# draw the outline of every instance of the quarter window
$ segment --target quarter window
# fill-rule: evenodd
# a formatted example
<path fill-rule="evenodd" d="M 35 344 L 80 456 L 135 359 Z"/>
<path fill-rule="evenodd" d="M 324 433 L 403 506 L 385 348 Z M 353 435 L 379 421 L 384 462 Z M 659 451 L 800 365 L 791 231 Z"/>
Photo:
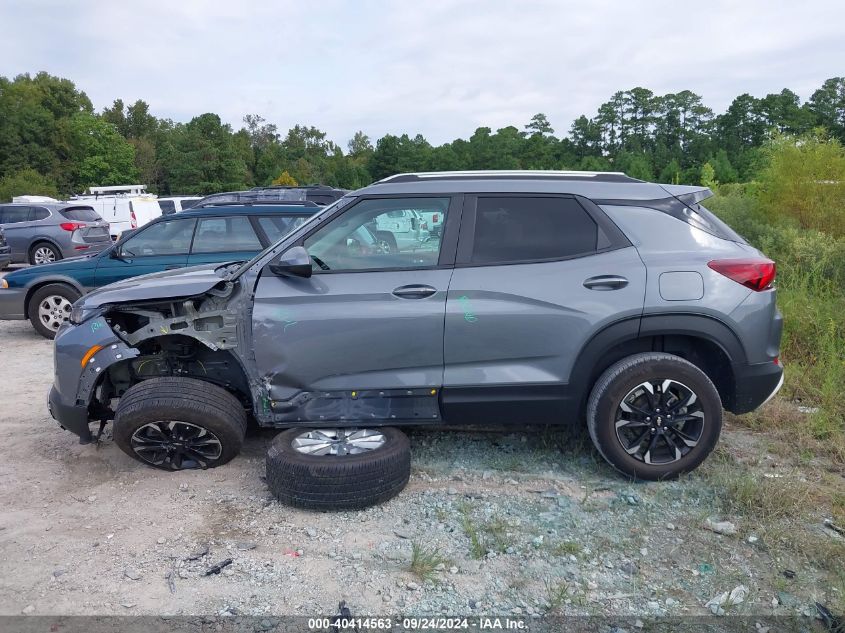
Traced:
<path fill-rule="evenodd" d="M 200 219 L 192 249 L 192 253 L 207 253 L 241 251 L 259 251 L 263 248 L 247 216 L 238 216 L 234 217 Z"/>
<path fill-rule="evenodd" d="M 167 255 L 187 255 L 196 221 L 191 219 L 166 221 L 153 224 L 128 238 L 126 242 L 120 246 L 120 254 L 125 257 L 133 257 Z"/>
<path fill-rule="evenodd" d="M 445 219 L 449 205 L 449 198 L 403 198 L 399 199 L 375 199 L 363 200 L 315 232 L 304 241 L 304 246 L 312 257 L 314 271 L 344 271 L 432 267 L 437 265 L 440 252 L 440 238 L 417 212 L 437 213 Z"/>
<path fill-rule="evenodd" d="M 597 249 L 598 229 L 596 223 L 577 201 L 571 198 L 539 197 L 478 197 L 471 263 L 513 263 L 549 259 L 561 259 L 593 252 Z"/>

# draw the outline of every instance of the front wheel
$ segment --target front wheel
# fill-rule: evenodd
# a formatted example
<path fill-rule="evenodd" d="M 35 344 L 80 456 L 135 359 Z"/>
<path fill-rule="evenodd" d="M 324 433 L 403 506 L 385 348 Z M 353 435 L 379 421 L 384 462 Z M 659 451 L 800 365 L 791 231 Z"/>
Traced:
<path fill-rule="evenodd" d="M 69 318 L 73 303 L 82 295 L 74 289 L 64 284 L 48 284 L 35 291 L 29 301 L 27 311 L 29 318 L 35 330 L 41 335 L 49 339 L 53 339 L 62 323 Z"/>
<path fill-rule="evenodd" d="M 222 387 L 196 379 L 179 377 L 162 377 L 145 380 L 128 389 L 119 402 L 115 415 L 113 433 L 115 444 L 128 455 L 148 465 L 165 470 L 206 469 L 225 464 L 239 453 L 244 439 L 247 423 L 246 413 L 240 401 Z"/>
<path fill-rule="evenodd" d="M 604 458 L 617 470 L 634 478 L 649 480 L 669 479 L 693 470 L 712 452 L 720 435 L 722 420 L 722 404 L 717 390 L 706 374 L 693 364 L 677 356 L 663 353 L 641 353 L 626 358 L 609 367 L 596 383 L 590 395 L 587 410 L 588 429 L 595 445 Z"/>

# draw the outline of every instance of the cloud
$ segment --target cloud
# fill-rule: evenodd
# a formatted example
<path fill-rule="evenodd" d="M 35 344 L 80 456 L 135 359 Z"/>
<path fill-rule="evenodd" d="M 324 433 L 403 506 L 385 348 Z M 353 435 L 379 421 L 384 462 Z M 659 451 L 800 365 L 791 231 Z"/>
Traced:
<path fill-rule="evenodd" d="M 790 87 L 806 99 L 827 77 L 843 74 L 845 56 L 839 30 L 845 16 L 845 4 L 837 2 L 715 1 L 707 4 L 646 0 L 640 2 L 478 1 L 434 0 L 422 4 L 367 0 L 356 2 L 229 2 L 144 0 L 69 2 L 0 3 L 4 35 L 0 40 L 0 75 L 43 70 L 72 79 L 101 109 L 116 98 L 146 100 L 156 115 L 183 121 L 210 110 L 237 127 L 246 113 L 258 113 L 284 130 L 297 123 L 317 126 L 342 145 L 359 128 L 375 138 L 387 133 L 421 133 L 434 143 L 471 135 L 478 126 L 524 125 L 535 112 L 545 112 L 560 135 L 580 113 L 591 115 L 613 92 L 640 85 L 661 93 L 690 89 L 702 95 L 706 103 L 720 112 L 743 91 L 761 95 Z"/>

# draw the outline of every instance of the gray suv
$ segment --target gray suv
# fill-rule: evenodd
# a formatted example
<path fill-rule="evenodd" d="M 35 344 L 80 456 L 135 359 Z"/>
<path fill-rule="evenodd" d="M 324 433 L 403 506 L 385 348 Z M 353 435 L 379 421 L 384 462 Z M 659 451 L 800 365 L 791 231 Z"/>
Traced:
<path fill-rule="evenodd" d="M 723 409 L 745 414 L 771 398 L 783 382 L 778 353 L 782 321 L 775 304 L 775 265 L 701 205 L 707 188 L 642 182 L 618 173 L 560 172 L 449 172 L 396 175 L 345 196 L 251 260 L 150 275 L 106 286 L 80 299 L 55 338 L 56 378 L 49 400 L 53 417 L 87 443 L 93 440 L 88 421 L 113 422 L 114 441 L 130 456 L 161 469 L 206 468 L 223 464 L 239 452 L 248 415 L 263 427 L 289 428 L 274 443 L 267 461 L 281 457 L 289 460 L 288 481 L 294 483 L 332 462 L 376 463 L 401 442 L 394 426 L 456 424 L 586 423 L 598 451 L 620 472 L 640 479 L 662 479 L 692 470 L 713 450 L 721 431 Z M 443 217 L 443 234 L 427 239 L 425 248 L 398 251 L 367 227 L 390 231 L 390 219 L 407 210 Z M 339 490 L 349 482 L 337 472 L 320 484 Z M 372 486 L 389 486 L 375 473 Z"/>
<path fill-rule="evenodd" d="M 112 244 L 107 223 L 91 207 L 74 203 L 9 203 L 0 205 L 0 223 L 11 251 L 11 262 L 18 263 L 40 264 L 56 261 L 64 258 L 96 253 Z"/>

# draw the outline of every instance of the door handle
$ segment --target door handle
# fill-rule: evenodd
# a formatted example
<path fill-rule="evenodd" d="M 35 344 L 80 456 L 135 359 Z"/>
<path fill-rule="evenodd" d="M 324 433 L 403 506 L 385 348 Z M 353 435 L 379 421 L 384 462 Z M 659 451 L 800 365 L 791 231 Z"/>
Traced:
<path fill-rule="evenodd" d="M 436 293 L 436 288 L 426 285 L 413 284 L 415 285 L 411 285 L 401 286 L 393 290 L 392 294 L 400 298 L 411 299 L 420 299 L 429 297 Z"/>
<path fill-rule="evenodd" d="M 584 287 L 593 290 L 614 290 L 623 288 L 629 284 L 628 280 L 624 277 L 616 275 L 601 275 L 586 279 L 583 283 Z"/>
<path fill-rule="evenodd" d="M 182 267 L 183 266 L 177 265 L 166 265 L 165 268 L 165 270 L 169 270 L 178 269 Z"/>

